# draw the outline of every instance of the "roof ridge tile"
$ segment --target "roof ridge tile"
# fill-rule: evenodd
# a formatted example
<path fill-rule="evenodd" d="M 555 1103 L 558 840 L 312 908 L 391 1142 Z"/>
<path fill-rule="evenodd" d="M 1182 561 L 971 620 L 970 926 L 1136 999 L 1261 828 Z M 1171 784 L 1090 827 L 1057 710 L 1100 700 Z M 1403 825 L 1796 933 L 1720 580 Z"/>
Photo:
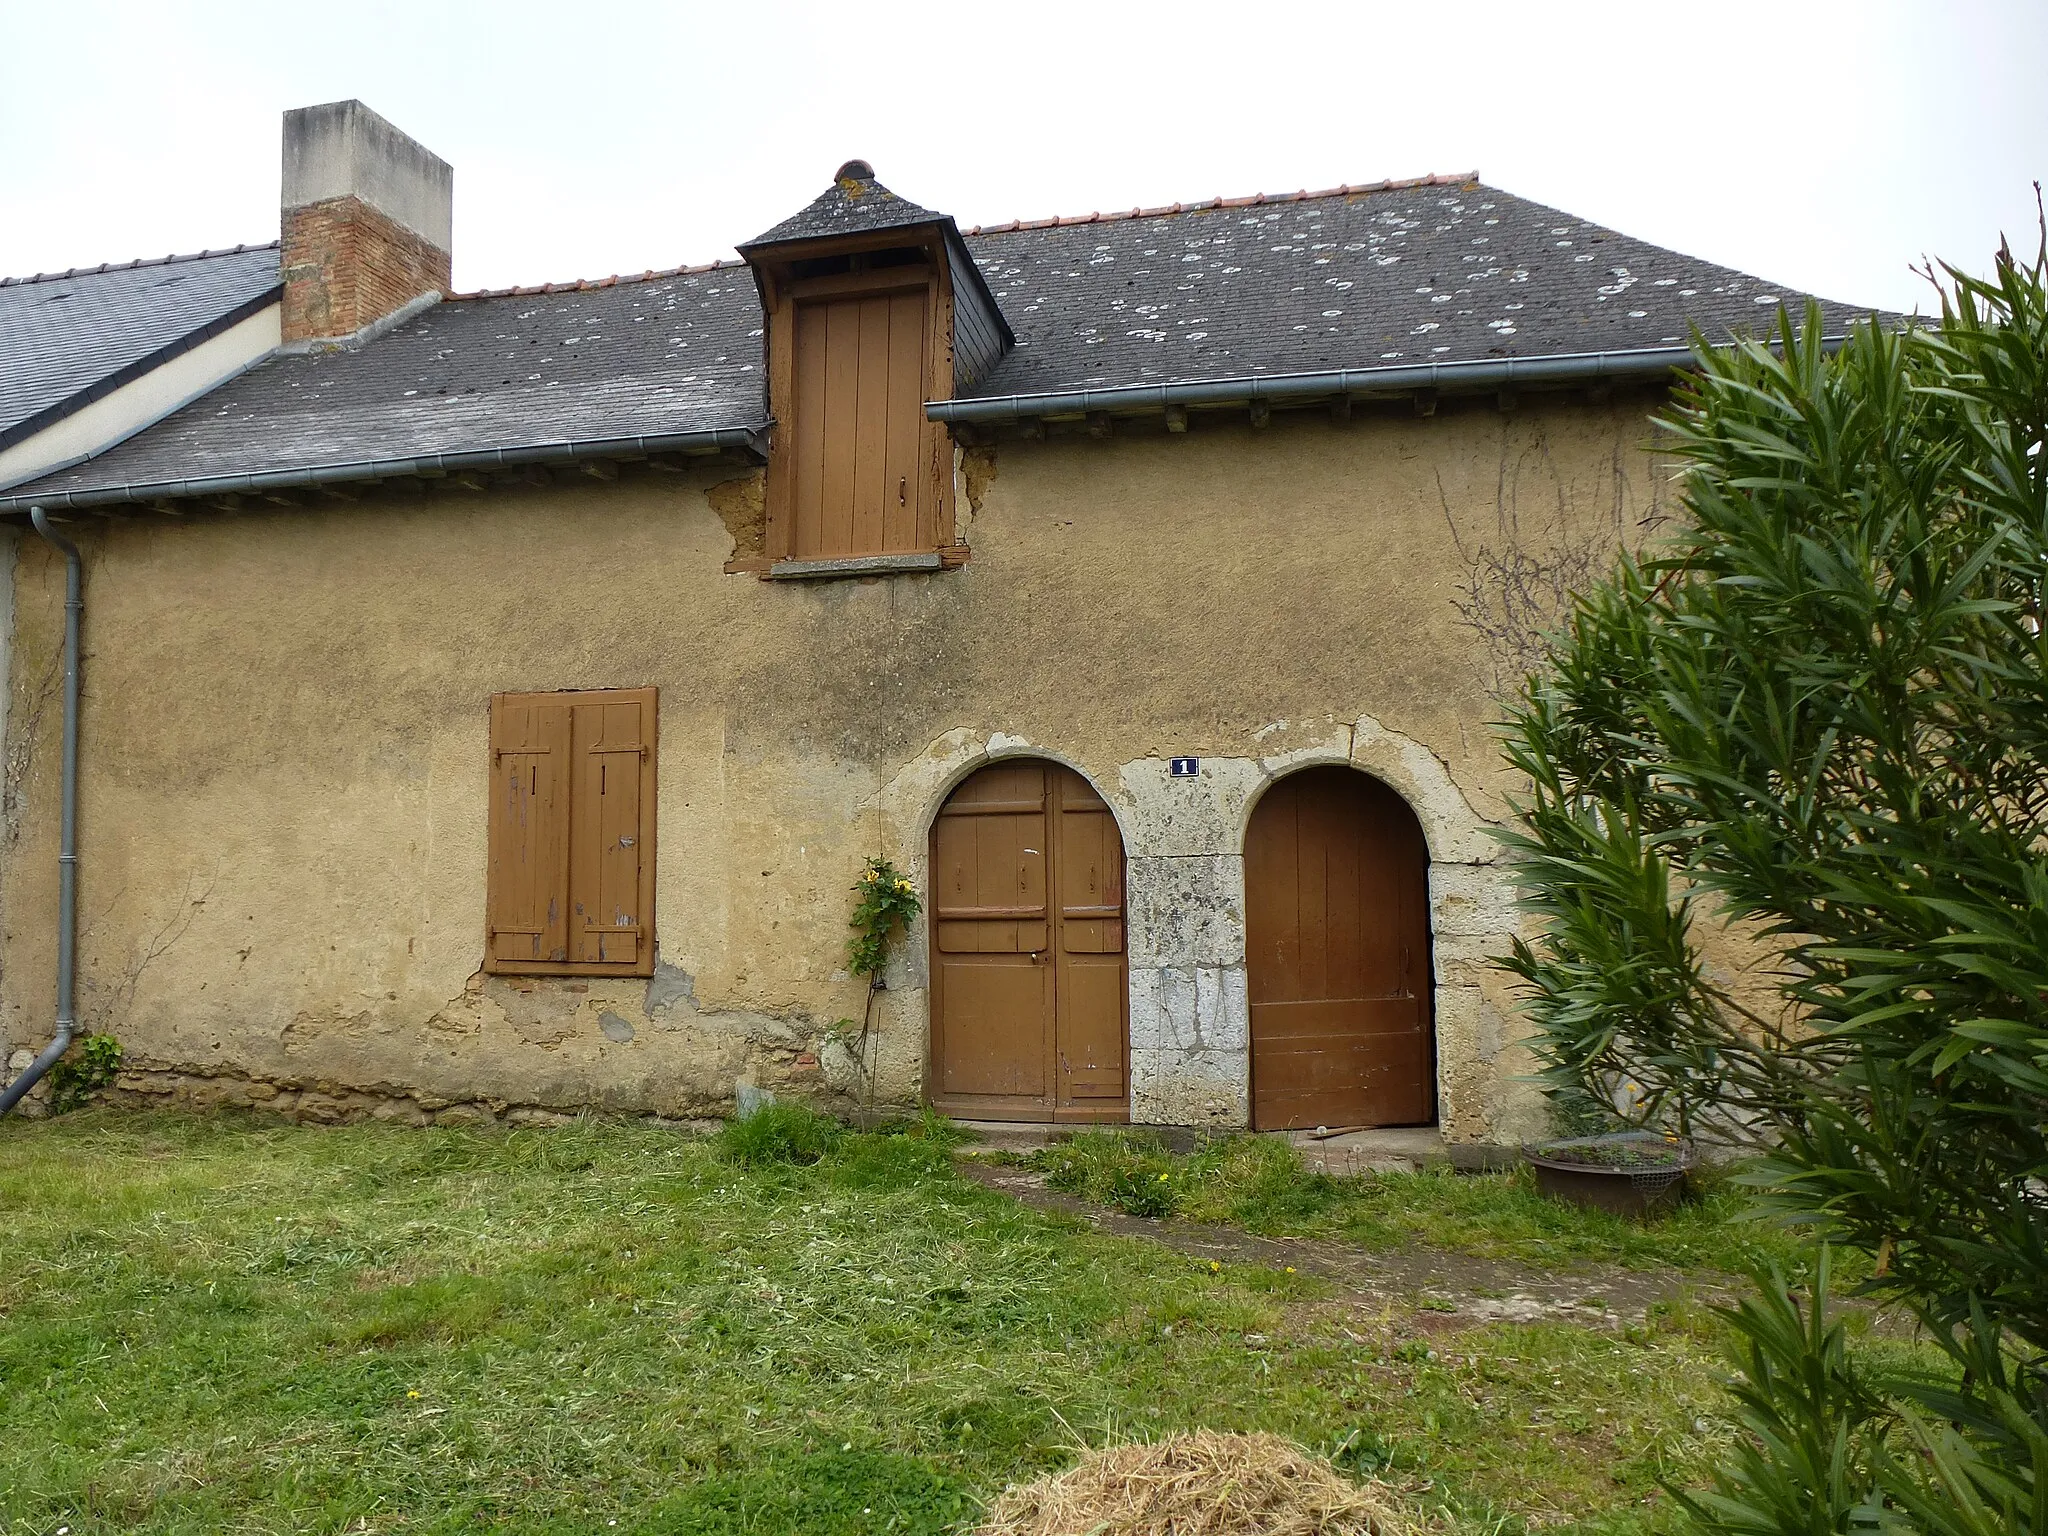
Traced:
<path fill-rule="evenodd" d="M 1440 186 L 1454 186 L 1481 181 L 1478 171 L 1453 174 L 1430 173 L 1419 177 L 1382 180 L 1378 182 L 1275 194 L 1258 193 L 1236 197 L 1220 196 L 1193 202 L 1036 219 L 1014 218 L 1000 223 L 973 226 L 961 231 L 965 236 L 992 235 L 1096 222 L 1122 221 L 1195 212 L 1305 201 Z"/>
<path fill-rule="evenodd" d="M 1431 173 L 1424 176 L 1277 194 L 1256 193 L 1237 197 L 1220 196 L 1193 202 L 1030 219 L 1015 218 L 997 224 L 972 226 L 961 232 L 968 236 L 1006 233 L 1224 209 L 1439 186 L 1459 185 L 1480 180 L 1478 171 L 1446 175 Z M 747 265 L 742 258 L 721 258 L 709 262 L 596 278 L 454 292 L 445 296 L 449 301 L 589 291 L 624 284 L 661 280 Z"/>
<path fill-rule="evenodd" d="M 24 286 L 37 283 L 60 281 L 117 271 L 125 271 L 240 254 L 250 251 L 280 249 L 281 241 L 275 240 L 254 244 L 245 243 L 226 248 L 208 249 L 190 253 L 177 253 L 155 258 L 136 258 L 124 263 L 112 262 L 17 277 L 0 276 L 0 288 Z"/>
<path fill-rule="evenodd" d="M 470 300 L 594 291 L 617 286 L 696 275 L 722 269 L 745 267 L 744 260 L 720 258 L 707 263 L 683 265 L 665 269 L 648 269 L 640 273 L 616 274 L 594 279 L 575 279 L 532 285 L 521 285 L 492 289 L 481 289 L 449 293 L 443 297 L 448 301 Z"/>

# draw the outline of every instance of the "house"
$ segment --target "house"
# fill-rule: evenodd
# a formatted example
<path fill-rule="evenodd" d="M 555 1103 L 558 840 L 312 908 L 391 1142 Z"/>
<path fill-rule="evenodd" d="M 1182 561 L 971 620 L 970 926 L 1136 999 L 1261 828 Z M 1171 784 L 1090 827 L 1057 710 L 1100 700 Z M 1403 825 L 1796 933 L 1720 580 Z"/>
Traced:
<path fill-rule="evenodd" d="M 448 167 L 357 102 L 287 115 L 277 348 L 140 432 L 0 492 L 0 514 L 18 529 L 33 509 L 84 553 L 76 1006 L 81 1026 L 121 1037 L 125 1093 L 193 1103 L 261 1103 L 304 1116 L 540 1122 L 587 1106 L 680 1117 L 720 1112 L 743 1084 L 835 1103 L 930 1104 L 959 1117 L 1258 1127 L 1436 1123 L 1453 1143 L 1507 1142 L 1540 1122 L 1497 955 L 1520 922 L 1493 832 L 1513 789 L 1488 723 L 1564 593 L 1670 509 L 1649 426 L 1689 337 L 1755 331 L 1801 296 L 1456 176 L 960 229 L 850 160 L 812 204 L 711 265 L 473 294 L 447 294 L 453 199 Z M 31 532 L 14 542 L 0 1035 L 18 1053 L 48 1040 L 55 969 L 65 557 Z M 924 906 L 874 991 L 846 968 L 850 893 L 872 858 L 910 879 Z"/>

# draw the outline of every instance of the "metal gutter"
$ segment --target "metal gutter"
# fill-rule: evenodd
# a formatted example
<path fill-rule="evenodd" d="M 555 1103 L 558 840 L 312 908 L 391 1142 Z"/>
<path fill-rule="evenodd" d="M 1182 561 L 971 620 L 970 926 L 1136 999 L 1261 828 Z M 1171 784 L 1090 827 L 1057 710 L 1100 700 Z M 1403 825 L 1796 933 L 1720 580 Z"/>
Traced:
<path fill-rule="evenodd" d="M 72 1042 L 75 1026 L 75 983 L 78 771 L 82 593 L 82 560 L 77 546 L 51 529 L 39 504 L 31 508 L 31 519 L 38 534 L 67 558 L 62 737 L 58 939 L 55 1031 L 51 1042 L 0 1096 L 0 1117 L 8 1113 L 61 1058 Z"/>
<path fill-rule="evenodd" d="M 1050 416 L 1145 412 L 1173 406 L 1241 404 L 1247 402 L 1436 390 L 1447 393 L 1530 386 L 1655 381 L 1695 361 L 1691 346 L 1665 347 L 1239 377 L 1174 383 L 926 402 L 927 417 L 944 422 L 1011 422 Z M 1825 350 L 1839 350 L 1846 337 L 1823 338 Z"/>
<path fill-rule="evenodd" d="M 0 512 L 17 512 L 34 506 L 80 508 L 156 500 L 271 491 L 305 486 L 407 476 L 437 478 L 463 470 L 559 463 L 582 459 L 741 448 L 766 458 L 766 426 L 714 429 L 581 440 L 560 440 L 503 448 L 462 451 L 179 480 L 131 483 L 69 492 L 48 490 L 0 497 Z"/>

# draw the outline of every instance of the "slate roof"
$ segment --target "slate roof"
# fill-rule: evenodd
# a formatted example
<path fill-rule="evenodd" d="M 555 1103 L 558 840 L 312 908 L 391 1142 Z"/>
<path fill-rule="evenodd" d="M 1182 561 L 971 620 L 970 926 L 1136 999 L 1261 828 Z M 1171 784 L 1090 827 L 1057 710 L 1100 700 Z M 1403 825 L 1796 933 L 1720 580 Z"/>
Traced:
<path fill-rule="evenodd" d="M 1690 321 L 1715 340 L 1767 328 L 1781 302 L 1797 309 L 1805 295 L 1732 270 L 1671 252 L 1465 178 L 1419 181 L 969 230 L 965 242 L 1015 331 L 1016 347 L 967 393 L 984 398 L 1144 384 L 1654 348 L 1684 343 Z M 762 323 L 755 282 L 741 262 L 703 268 L 461 297 L 433 307 L 358 351 L 276 357 L 94 460 L 0 495 L 0 507 L 212 477 L 585 439 L 765 426 Z M 1867 313 L 1830 302 L 1822 307 L 1830 333 Z M 778 239 L 835 195 L 762 237 Z"/>
<path fill-rule="evenodd" d="M 911 203 L 877 181 L 871 167 L 861 161 L 850 161 L 841 167 L 832 184 L 808 206 L 737 248 L 743 253 L 757 248 L 798 240 L 857 234 L 877 230 L 949 222 L 949 218 Z"/>
<path fill-rule="evenodd" d="M 0 449 L 17 442 L 260 308 L 279 292 L 279 250 L 275 243 L 0 281 Z"/>
<path fill-rule="evenodd" d="M 259 474 L 298 467 L 520 448 L 538 442 L 599 439 L 758 426 L 762 418 L 760 310 L 750 272 L 737 263 L 661 278 L 440 303 L 360 350 L 280 354 L 88 463 L 33 483 L 40 490 L 150 484 L 213 474 Z M 23 485 L 7 492 L 17 502 L 32 489 Z"/>
<path fill-rule="evenodd" d="M 1685 344 L 1694 323 L 1713 341 L 1768 330 L 1781 303 L 1799 312 L 1802 293 L 1635 239 L 1462 176 L 1273 198 L 1224 199 L 1173 209 L 968 230 L 967 242 L 1018 337 L 1016 349 L 966 394 L 983 397 L 1383 366 L 1643 349 Z M 1869 313 L 1841 303 L 1822 304 L 1830 334 Z"/>

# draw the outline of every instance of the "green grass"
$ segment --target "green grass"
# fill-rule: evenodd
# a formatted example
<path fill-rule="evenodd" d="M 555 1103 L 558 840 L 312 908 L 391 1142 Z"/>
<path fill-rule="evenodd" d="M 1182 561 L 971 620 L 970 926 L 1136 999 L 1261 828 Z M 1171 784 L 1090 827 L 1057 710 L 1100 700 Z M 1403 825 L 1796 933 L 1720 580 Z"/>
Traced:
<path fill-rule="evenodd" d="M 1472 1176 L 1449 1170 L 1334 1178 L 1305 1171 L 1297 1150 L 1278 1136 L 1244 1136 L 1216 1138 L 1186 1156 L 1171 1153 L 1157 1136 L 1143 1131 L 1086 1131 L 1028 1157 L 1053 1187 L 1142 1215 L 1177 1215 L 1265 1234 L 1327 1237 L 1375 1248 L 1420 1244 L 1547 1267 L 1602 1262 L 1643 1269 L 1717 1270 L 1742 1277 L 1773 1262 L 1796 1280 L 1807 1275 L 1813 1250 L 1801 1235 L 1743 1217 L 1749 1196 L 1727 1173 L 1698 1176 L 1699 1197 L 1648 1223 L 1567 1205 L 1541 1196 L 1528 1169 Z"/>
<path fill-rule="evenodd" d="M 1662 1312 L 1635 1331 L 1501 1325 L 1468 1331 L 1429 1311 L 1360 1311 L 1306 1276 L 1209 1265 L 1027 1209 L 954 1175 L 942 1136 L 826 1133 L 815 1163 L 733 1156 L 733 1141 L 610 1122 L 511 1133 L 308 1127 L 92 1112 L 0 1131 L 0 1530 L 37 1533 L 366 1531 L 927 1532 L 970 1527 L 985 1496 L 1067 1461 L 1076 1444 L 1197 1426 L 1272 1430 L 1401 1482 L 1478 1533 L 1541 1527 L 1598 1536 L 1645 1536 L 1674 1528 L 1655 1478 L 1694 1467 L 1720 1399 L 1715 1323 L 1692 1311 Z"/>
<path fill-rule="evenodd" d="M 837 1146 L 845 1132 L 837 1122 L 802 1104 L 770 1102 L 749 1115 L 727 1120 L 712 1138 L 717 1151 L 727 1161 L 743 1167 L 758 1167 L 778 1163 L 814 1165 Z"/>

